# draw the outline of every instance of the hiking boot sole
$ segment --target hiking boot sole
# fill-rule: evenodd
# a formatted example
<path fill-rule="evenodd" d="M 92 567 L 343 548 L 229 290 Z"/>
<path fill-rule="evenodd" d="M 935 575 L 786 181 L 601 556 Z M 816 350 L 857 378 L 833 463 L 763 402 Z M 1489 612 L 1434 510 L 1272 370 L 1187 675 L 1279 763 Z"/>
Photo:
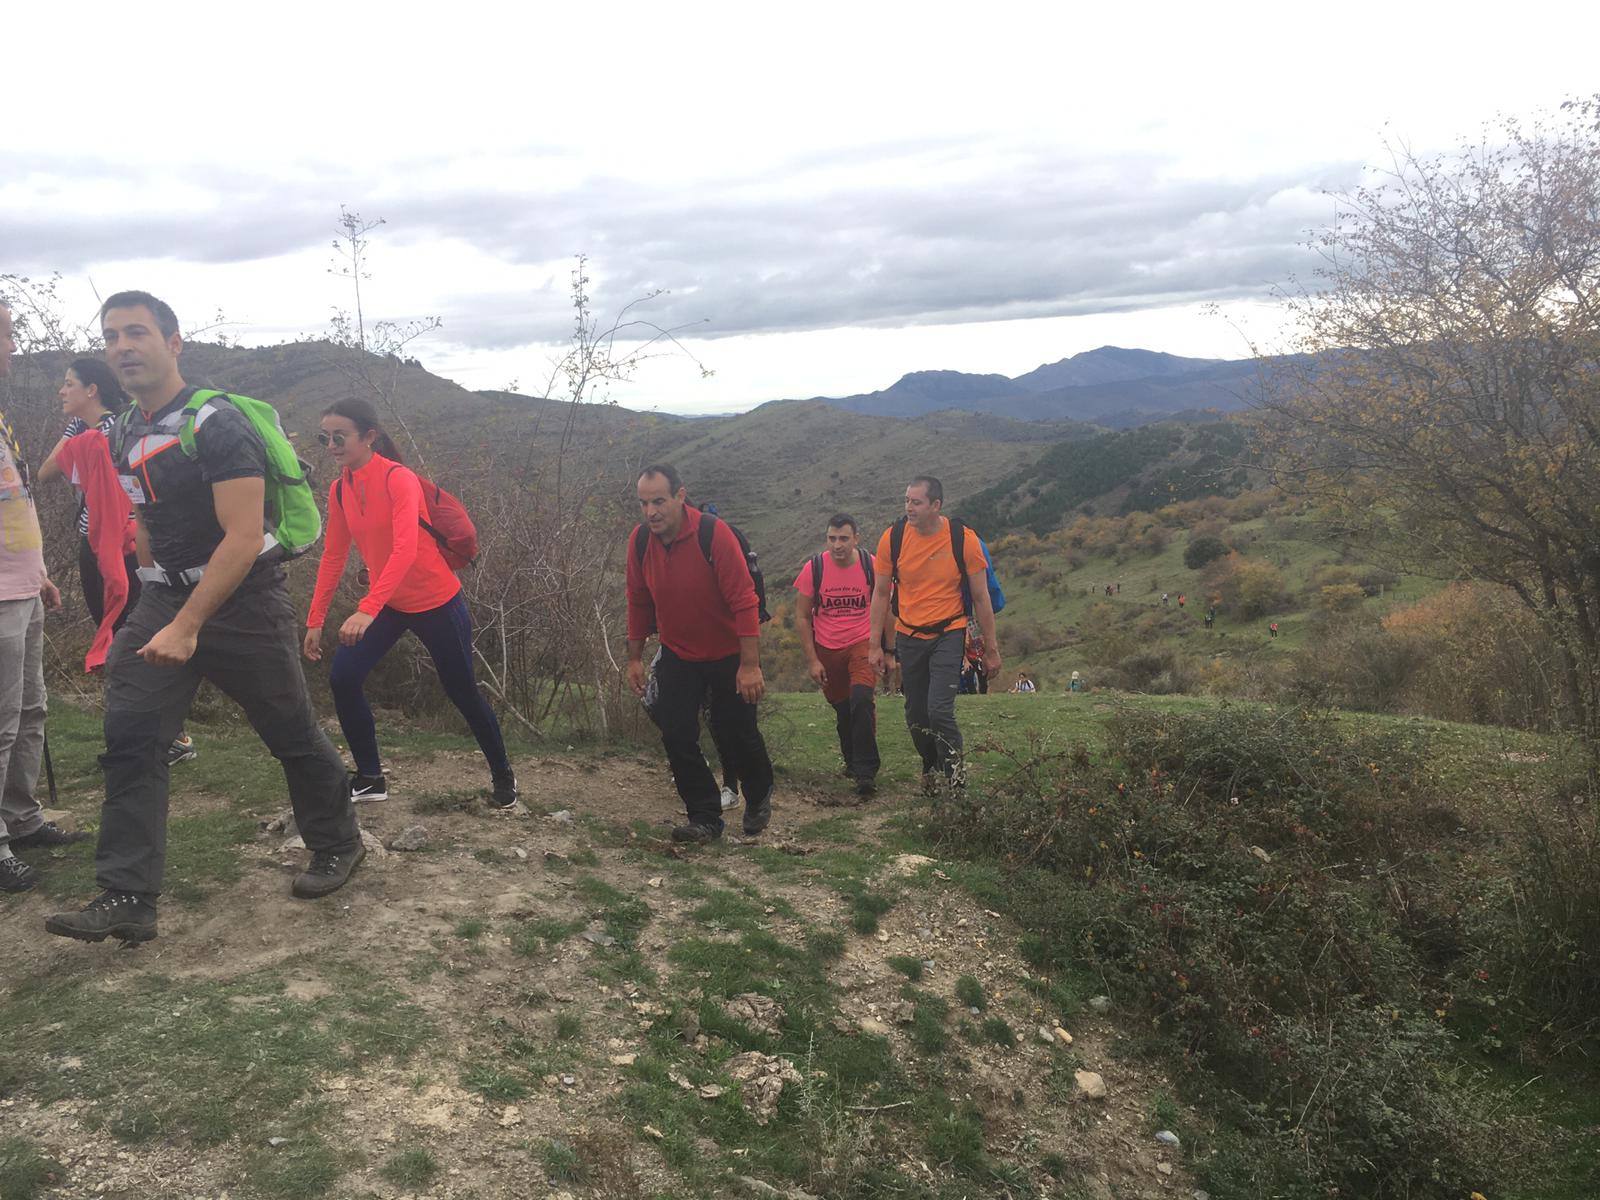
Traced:
<path fill-rule="evenodd" d="M 110 936 L 130 945 L 151 941 L 157 937 L 157 929 L 154 925 L 132 924 L 122 924 L 99 930 L 87 930 L 76 927 L 56 917 L 46 917 L 45 928 L 48 933 L 90 943 L 100 943 Z"/>

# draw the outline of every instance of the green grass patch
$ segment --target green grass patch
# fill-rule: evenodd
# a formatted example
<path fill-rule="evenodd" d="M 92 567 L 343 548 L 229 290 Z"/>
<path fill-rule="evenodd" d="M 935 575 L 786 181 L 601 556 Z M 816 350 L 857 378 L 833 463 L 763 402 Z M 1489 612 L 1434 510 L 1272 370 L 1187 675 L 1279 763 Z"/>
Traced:
<path fill-rule="evenodd" d="M 594 876 L 582 876 L 576 881 L 578 894 L 593 906 L 593 915 L 602 925 L 607 933 L 625 949 L 634 949 L 639 934 L 652 917 L 649 905 L 640 897 L 630 895 Z"/>
<path fill-rule="evenodd" d="M 461 1077 L 463 1087 L 482 1096 L 487 1100 L 504 1103 L 525 1098 L 530 1092 L 530 1086 L 520 1074 L 509 1072 L 493 1066 L 480 1064 L 468 1068 Z"/>
<path fill-rule="evenodd" d="M 583 1183 L 586 1176 L 585 1165 L 577 1148 L 569 1142 L 558 1139 L 548 1139 L 540 1147 L 539 1156 L 548 1180 L 557 1183 Z"/>
<path fill-rule="evenodd" d="M 34 1143 L 25 1137 L 11 1136 L 0 1139 L 0 1200 L 36 1200 L 64 1176 L 60 1165 L 43 1154 Z"/>
<path fill-rule="evenodd" d="M 1004 1018 L 994 1016 L 985 1020 L 981 1028 L 984 1038 L 992 1043 L 1005 1048 L 1015 1048 L 1018 1040 L 1015 1030 Z"/>
<path fill-rule="evenodd" d="M 260 1149 L 251 1153 L 246 1165 L 246 1175 L 252 1191 L 277 1200 L 317 1200 L 328 1195 L 346 1169 L 339 1154 L 319 1137 L 308 1135 L 291 1140 L 287 1145 L 274 1149 Z"/>
<path fill-rule="evenodd" d="M 454 932 L 456 937 L 469 941 L 474 941 L 482 936 L 489 928 L 489 922 L 480 918 L 464 918 L 455 925 Z"/>
<path fill-rule="evenodd" d="M 26 1087 L 43 1101 L 71 1098 L 90 1101 L 90 1118 L 126 1141 L 184 1133 L 202 1145 L 216 1144 L 257 1123 L 262 1112 L 287 1112 L 314 1091 L 320 1077 L 355 1071 L 371 1061 L 404 1059 L 432 1038 L 432 1021 L 395 989 L 349 963 L 320 959 L 298 965 L 334 985 L 326 997 L 300 1002 L 283 994 L 283 967 L 224 982 L 177 981 L 156 976 L 132 977 L 119 987 L 84 978 L 24 981 L 0 1007 L 0 1026 L 10 1031 L 0 1052 L 0 1078 L 9 1087 Z M 82 1065 L 64 1072 L 54 1062 L 64 1045 Z"/>
<path fill-rule="evenodd" d="M 379 1175 L 396 1186 L 413 1189 L 426 1186 L 439 1174 L 440 1166 L 434 1155 L 425 1148 L 418 1147 L 392 1155 L 379 1169 Z"/>
<path fill-rule="evenodd" d="M 565 920 L 548 917 L 542 917 L 519 922 L 511 932 L 511 948 L 515 954 L 525 957 L 534 957 L 548 950 L 580 932 L 588 924 L 584 918 Z"/>
<path fill-rule="evenodd" d="M 902 955 L 895 955 L 887 958 L 887 965 L 913 982 L 920 982 L 924 974 L 923 960 L 914 956 Z"/>
<path fill-rule="evenodd" d="M 987 997 L 982 984 L 971 974 L 964 974 L 957 979 L 954 992 L 961 1004 L 971 1010 L 981 1012 L 987 1009 Z"/>

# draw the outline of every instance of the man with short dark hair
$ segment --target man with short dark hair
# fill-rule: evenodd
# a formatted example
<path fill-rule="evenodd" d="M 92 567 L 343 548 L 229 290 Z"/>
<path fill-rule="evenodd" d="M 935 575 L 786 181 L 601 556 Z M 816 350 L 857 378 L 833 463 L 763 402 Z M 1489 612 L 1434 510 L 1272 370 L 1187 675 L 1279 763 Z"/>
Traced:
<path fill-rule="evenodd" d="M 0 413 L 0 892 L 23 892 L 36 886 L 37 871 L 15 855 L 15 850 L 60 847 L 87 835 L 66 832 L 46 819 L 35 794 L 44 743 L 46 696 L 43 669 L 43 615 L 45 606 L 60 608 L 60 593 L 46 576 L 41 535 L 27 465 L 9 421 Z M 0 300 L 0 378 L 8 377 L 15 344 L 12 312 Z"/>
<path fill-rule="evenodd" d="M 642 522 L 630 537 L 626 551 L 628 683 L 637 696 L 644 697 L 649 676 L 643 654 L 647 638 L 656 633 L 662 646 L 654 677 L 657 693 L 652 709 L 688 820 L 671 833 L 676 842 L 706 843 L 722 837 L 723 823 L 718 786 L 699 747 L 699 710 L 708 693 L 711 718 L 718 731 L 719 751 L 729 755 L 745 799 L 744 832 L 758 835 L 770 823 L 773 768 L 757 724 L 756 704 L 765 692 L 759 657 L 759 604 L 748 562 L 734 532 L 724 521 L 688 505 L 682 481 L 671 465 L 655 464 L 642 471 L 636 489 Z"/>
<path fill-rule="evenodd" d="M 836 713 L 836 729 L 846 770 L 862 799 L 873 795 L 880 763 L 875 724 L 875 673 L 870 662 L 871 604 L 875 573 L 873 556 L 859 551 L 856 521 L 849 514 L 837 513 L 828 521 L 825 552 L 808 560 L 795 580 L 797 630 L 812 678 Z"/>
<path fill-rule="evenodd" d="M 180 431 L 192 393 L 178 370 L 183 345 L 172 309 L 146 292 L 123 292 L 108 298 L 100 312 L 106 359 L 135 403 L 113 438 L 113 453 L 123 486 L 135 506 L 142 595 L 108 654 L 104 720 L 106 789 L 96 861 L 97 882 L 104 892 L 80 911 L 55 914 L 45 921 L 48 932 L 85 941 L 115 937 L 132 944 L 156 937 L 156 903 L 164 875 L 169 778 L 166 750 L 183 723 L 201 680 L 209 680 L 242 707 L 249 722 L 283 767 L 299 833 L 311 852 L 311 864 L 292 883 L 294 897 L 319 898 L 342 887 L 364 855 L 343 761 L 316 721 L 300 665 L 297 613 L 287 594 L 281 554 L 265 520 L 266 446 L 243 411 L 219 397 L 193 413 L 193 456 L 182 445 Z"/>
<path fill-rule="evenodd" d="M 882 534 L 875 557 L 878 568 L 873 596 L 870 657 L 875 672 L 884 669 L 882 639 L 892 620 L 901 671 L 907 724 L 921 760 L 923 791 L 931 793 L 939 783 L 957 788 L 964 784 L 962 737 L 955 718 L 955 701 L 960 682 L 969 603 L 983 638 L 982 661 L 990 677 L 998 674 L 1001 664 L 993 608 L 986 581 L 987 560 L 977 533 L 942 516 L 943 486 L 937 478 L 921 474 L 905 490 L 905 515 Z"/>

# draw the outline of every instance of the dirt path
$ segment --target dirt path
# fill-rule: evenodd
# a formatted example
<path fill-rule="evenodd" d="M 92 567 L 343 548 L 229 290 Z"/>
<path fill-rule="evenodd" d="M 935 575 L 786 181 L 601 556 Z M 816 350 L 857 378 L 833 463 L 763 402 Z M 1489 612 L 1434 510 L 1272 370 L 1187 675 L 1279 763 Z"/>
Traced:
<path fill-rule="evenodd" d="M 196 904 L 163 904 L 160 939 L 136 952 L 68 943 L 42 934 L 42 916 L 61 903 L 38 894 L 0 906 L 8 950 L 9 1019 L 27 1023 L 10 1060 L 0 1059 L 0 1137 L 23 1138 L 57 1163 L 52 1194 L 64 1197 L 662 1195 L 1013 1195 L 1131 1197 L 1192 1195 L 1181 1152 L 1154 1141 L 1151 1112 L 1167 1083 L 1120 1050 L 1115 1015 L 1062 1010 L 1016 955 L 1018 929 L 979 906 L 939 863 L 902 853 L 893 826 L 910 801 L 887 796 L 862 809 L 824 807 L 832 793 L 786 787 L 764 836 L 685 850 L 665 839 L 676 806 L 658 756 L 551 757 L 517 763 L 525 801 L 518 815 L 489 814 L 471 796 L 481 763 L 464 754 L 394 755 L 391 801 L 362 807 L 364 827 L 386 844 L 414 825 L 426 830 L 423 848 L 372 856 L 346 891 L 315 905 L 289 899 L 288 882 L 302 857 L 267 829 L 239 848 L 239 877 Z M 135 1039 L 178 1039 L 168 1057 L 136 1058 L 87 1015 L 92 998 Z M 751 1098 L 771 1086 L 736 1075 L 753 1053 L 786 1091 L 762 1125 Z M 270 1107 L 259 1069 L 309 1081 Z M 229 1118 L 210 1136 L 198 1103 L 216 1093 Z M 277 1048 L 308 1029 L 326 1042 L 290 1059 Z M 1103 1076 L 1106 1098 L 1084 1098 L 1076 1071 Z M 977 981 L 981 1012 L 957 996 L 962 977 Z M 275 1043 L 255 1058 L 238 1052 L 249 1037 Z M 128 1114 L 149 1111 L 149 1134 Z M 881 1061 L 880 1079 L 856 1067 Z"/>

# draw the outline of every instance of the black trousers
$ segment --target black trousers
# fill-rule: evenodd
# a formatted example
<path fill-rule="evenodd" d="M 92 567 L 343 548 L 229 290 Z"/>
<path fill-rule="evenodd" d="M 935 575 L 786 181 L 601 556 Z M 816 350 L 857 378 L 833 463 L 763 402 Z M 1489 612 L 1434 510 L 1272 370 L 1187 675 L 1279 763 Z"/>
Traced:
<path fill-rule="evenodd" d="M 858 782 L 872 782 L 881 767 L 876 735 L 875 688 L 857 684 L 850 687 L 850 699 L 832 704 L 836 717 L 836 730 L 844 763 L 851 777 Z"/>
<path fill-rule="evenodd" d="M 249 582 L 226 601 L 201 629 L 195 654 L 180 667 L 150 665 L 135 652 L 178 613 L 189 593 L 162 585 L 145 586 L 137 608 L 115 638 L 107 662 L 102 765 L 106 788 L 96 860 L 99 887 L 152 895 L 161 892 L 165 862 L 169 780 L 166 750 L 181 729 L 201 680 L 206 679 L 239 704 L 256 733 L 282 765 L 298 830 L 312 851 L 352 853 L 360 839 L 343 761 L 316 721 L 300 664 L 300 625 L 279 570 L 273 579 Z"/>
<path fill-rule="evenodd" d="M 722 829 L 719 786 L 701 751 L 699 714 L 702 702 L 709 701 L 709 720 L 715 732 L 719 754 L 734 771 L 746 801 L 765 799 L 773 787 L 773 767 L 757 723 L 757 708 L 740 697 L 736 685 L 739 656 L 705 662 L 685 661 L 663 647 L 656 669 L 658 697 L 654 712 L 677 788 L 690 822 Z"/>

